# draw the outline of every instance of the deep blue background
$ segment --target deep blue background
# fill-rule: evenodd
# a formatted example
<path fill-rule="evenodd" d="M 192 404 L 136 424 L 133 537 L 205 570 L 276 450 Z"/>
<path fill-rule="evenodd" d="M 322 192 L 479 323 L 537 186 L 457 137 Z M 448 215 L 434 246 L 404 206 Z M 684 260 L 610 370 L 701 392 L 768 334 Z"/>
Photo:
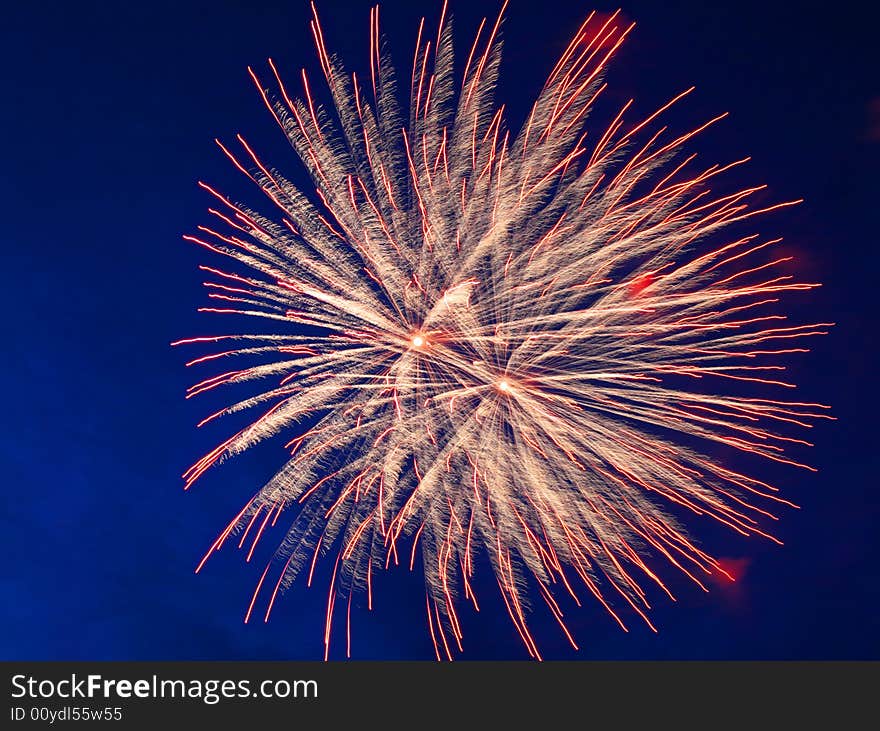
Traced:
<path fill-rule="evenodd" d="M 276 164 L 295 171 L 296 164 L 244 71 L 271 55 L 292 80 L 304 64 L 317 79 L 306 2 L 29 3 L 5 8 L 0 40 L 4 332 L 2 468 L 2 560 L 0 659 L 269 659 L 320 658 L 324 592 L 299 585 L 281 601 L 270 625 L 242 625 L 242 616 L 263 563 L 245 564 L 235 550 L 224 551 L 197 577 L 191 570 L 220 528 L 283 459 L 275 444 L 212 472 L 187 494 L 178 475 L 232 428 L 194 429 L 213 403 L 184 401 L 182 392 L 195 376 L 168 342 L 179 337 L 222 332 L 232 324 L 193 312 L 205 302 L 197 263 L 218 263 L 179 237 L 205 221 L 208 196 L 194 184 L 201 178 L 233 193 L 242 190 L 239 179 L 211 141 L 241 132 Z M 684 118 L 696 123 L 726 109 L 732 117 L 694 144 L 707 159 L 726 161 L 751 153 L 755 161 L 739 174 L 744 183 L 767 182 L 776 199 L 804 197 L 807 203 L 764 222 L 764 230 L 784 232 L 806 278 L 820 278 L 826 286 L 807 299 L 811 316 L 840 324 L 794 367 L 804 399 L 830 402 L 839 421 L 814 429 L 816 475 L 794 470 L 766 470 L 803 509 L 786 513 L 778 531 L 785 548 L 709 532 L 715 550 L 743 574 L 739 583 L 706 595 L 682 585 L 677 606 L 657 596 L 657 635 L 637 625 L 625 635 L 595 607 L 569 614 L 585 658 L 880 658 L 876 394 L 877 205 L 880 120 L 875 20 L 857 7 L 803 13 L 787 2 L 668 3 L 632 1 L 624 13 L 639 24 L 614 64 L 611 78 L 618 97 L 637 96 L 644 111 L 694 82 Z M 505 29 L 507 42 L 501 93 L 517 122 L 590 5 L 563 0 L 512 0 Z M 433 655 L 423 620 L 424 597 L 418 577 L 399 572 L 379 581 L 376 613 L 355 608 L 353 650 L 356 658 L 426 658 Z M 483 592 L 483 613 L 465 612 L 466 659 L 526 657 L 493 592 Z M 322 0 L 319 6 L 329 45 L 358 70 L 366 67 L 368 3 Z M 399 64 L 408 64 L 419 16 L 409 2 L 384 3 L 383 24 Z M 452 2 L 462 54 L 483 14 L 495 14 L 495 2 Z M 572 657 L 551 620 L 537 620 L 537 635 L 547 657 Z M 426 3 L 423 9 L 435 23 L 440 3 Z"/>

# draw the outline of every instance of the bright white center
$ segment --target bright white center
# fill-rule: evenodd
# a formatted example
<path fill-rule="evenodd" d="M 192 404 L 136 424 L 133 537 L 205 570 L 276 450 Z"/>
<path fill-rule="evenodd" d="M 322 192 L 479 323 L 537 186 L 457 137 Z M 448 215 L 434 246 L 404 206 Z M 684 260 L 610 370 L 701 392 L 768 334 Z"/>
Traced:
<path fill-rule="evenodd" d="M 417 348 L 423 346 L 425 342 L 423 336 L 419 335 L 415 335 L 412 339 L 412 345 Z"/>
<path fill-rule="evenodd" d="M 505 379 L 501 379 L 503 380 L 499 381 L 498 386 L 499 390 L 505 392 L 509 391 L 510 387 L 510 386 L 509 382 Z"/>

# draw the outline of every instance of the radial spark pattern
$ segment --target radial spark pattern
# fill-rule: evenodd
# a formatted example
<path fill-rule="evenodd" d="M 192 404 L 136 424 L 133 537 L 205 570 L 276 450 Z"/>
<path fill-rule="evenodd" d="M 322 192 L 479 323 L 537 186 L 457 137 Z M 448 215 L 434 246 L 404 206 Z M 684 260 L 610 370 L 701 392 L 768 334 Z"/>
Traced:
<path fill-rule="evenodd" d="M 331 624 L 341 598 L 350 619 L 352 592 L 362 589 L 371 608 L 375 571 L 420 562 L 425 577 L 427 621 L 438 659 L 462 648 L 461 605 L 479 603 L 472 584 L 476 563 L 490 564 L 513 624 L 530 654 L 541 657 L 526 620 L 544 604 L 574 646 L 562 610 L 592 596 L 623 627 L 634 613 L 649 624 L 648 586 L 670 594 L 661 575 L 679 571 L 700 587 L 723 567 L 685 534 L 682 518 L 709 516 L 742 535 L 764 536 L 775 506 L 790 505 L 772 486 L 703 455 L 732 448 L 800 467 L 783 449 L 807 443 L 789 431 L 828 416 L 821 405 L 781 399 L 768 388 L 789 389 L 779 357 L 804 351 L 800 339 L 823 333 L 826 324 L 789 324 L 776 305 L 784 294 L 818 286 L 794 280 L 771 240 L 749 230 L 753 217 L 791 204 L 755 205 L 763 186 L 712 194 L 714 180 L 746 160 L 701 167 L 685 145 L 721 116 L 682 134 L 668 131 L 661 118 L 689 89 L 646 118 L 633 116 L 626 103 L 603 131 L 585 122 L 604 90 L 603 69 L 629 32 L 618 15 L 588 17 L 556 65 L 518 133 L 509 131 L 493 96 L 500 60 L 500 23 L 484 21 L 456 76 L 449 17 L 445 6 L 436 33 L 420 26 L 411 74 L 395 78 L 380 35 L 378 7 L 371 12 L 369 74 L 358 78 L 327 53 L 316 14 L 311 24 L 332 105 L 322 107 L 303 72 L 302 98 L 294 100 L 271 59 L 267 87 L 251 72 L 263 100 L 310 174 L 315 190 L 307 193 L 264 164 L 240 136 L 240 153 L 220 147 L 269 199 L 263 213 L 231 202 L 212 188 L 215 223 L 186 238 L 232 260 L 233 269 L 205 267 L 214 312 L 271 321 L 272 334 L 201 337 L 179 342 L 219 344 L 222 350 L 190 361 L 189 365 L 233 358 L 239 366 L 191 387 L 190 396 L 233 383 L 259 382 L 260 391 L 204 420 L 255 408 L 259 415 L 186 471 L 187 487 L 213 465 L 283 431 L 291 457 L 220 534 L 204 559 L 233 539 L 251 557 L 258 542 L 273 534 L 280 545 L 260 577 L 246 616 L 268 619 L 280 591 L 324 557 L 332 568 L 324 641 L 329 651 Z M 409 87 L 409 109 L 399 108 L 400 83 Z"/>

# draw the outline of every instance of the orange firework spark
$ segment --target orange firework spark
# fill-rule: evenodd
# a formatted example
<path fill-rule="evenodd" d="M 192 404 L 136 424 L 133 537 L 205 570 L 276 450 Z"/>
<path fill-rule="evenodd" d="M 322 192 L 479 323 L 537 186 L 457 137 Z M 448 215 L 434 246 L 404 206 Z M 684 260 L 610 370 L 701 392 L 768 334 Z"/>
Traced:
<path fill-rule="evenodd" d="M 684 145 L 724 114 L 679 135 L 657 126 L 658 117 L 692 90 L 683 91 L 645 119 L 628 120 L 626 103 L 602 133 L 584 130 L 588 113 L 606 88 L 604 69 L 631 29 L 616 14 L 588 17 L 550 74 L 519 133 L 511 133 L 492 97 L 499 69 L 501 18 L 481 24 L 459 82 L 453 77 L 451 28 L 445 4 L 436 34 L 420 25 L 411 74 L 398 78 L 383 50 L 378 6 L 370 12 L 370 78 L 349 75 L 327 51 L 317 13 L 310 24 L 333 108 L 320 107 L 303 72 L 301 100 L 292 98 L 272 60 L 270 87 L 249 70 L 263 101 L 311 174 L 316 195 L 308 195 L 263 163 L 239 135 L 240 153 L 217 142 L 236 167 L 266 194 L 275 212 L 267 215 L 233 203 L 210 187 L 217 224 L 185 238 L 233 260 L 242 274 L 205 266 L 213 311 L 273 320 L 276 334 L 201 337 L 175 343 L 209 343 L 224 348 L 187 365 L 234 357 L 259 361 L 200 381 L 187 396 L 257 379 L 274 384 L 202 421 L 249 409 L 266 410 L 186 470 L 187 489 L 211 466 L 279 432 L 291 432 L 289 461 L 247 503 L 215 540 L 197 570 L 233 536 L 248 558 L 285 515 L 288 528 L 262 573 L 245 615 L 268 619 L 278 595 L 302 572 L 310 583 L 322 555 L 332 567 L 324 636 L 326 658 L 338 597 L 350 622 L 352 593 L 363 589 L 371 609 L 373 572 L 422 557 L 428 625 L 438 659 L 462 650 L 460 604 L 479 606 L 472 581 L 477 560 L 490 564 L 511 619 L 530 655 L 541 658 L 528 623 L 531 597 L 540 597 L 574 648 L 561 603 L 592 595 L 623 629 L 631 612 L 650 625 L 647 585 L 671 595 L 661 569 L 680 572 L 701 587 L 724 566 L 688 538 L 679 518 L 688 514 L 711 517 L 739 534 L 776 540 L 764 528 L 774 506 L 790 505 L 771 484 L 735 471 L 702 453 L 712 442 L 806 470 L 784 448 L 808 444 L 787 431 L 830 417 L 822 404 L 757 396 L 753 388 L 790 389 L 780 357 L 807 351 L 794 343 L 825 332 L 830 323 L 789 324 L 776 306 L 783 295 L 817 287 L 786 274 L 787 257 L 770 254 L 780 239 L 766 239 L 748 228 L 755 217 L 799 202 L 755 205 L 759 185 L 719 195 L 709 189 L 715 178 L 746 161 L 698 167 Z M 396 78 L 410 84 L 410 109 L 398 108 Z"/>

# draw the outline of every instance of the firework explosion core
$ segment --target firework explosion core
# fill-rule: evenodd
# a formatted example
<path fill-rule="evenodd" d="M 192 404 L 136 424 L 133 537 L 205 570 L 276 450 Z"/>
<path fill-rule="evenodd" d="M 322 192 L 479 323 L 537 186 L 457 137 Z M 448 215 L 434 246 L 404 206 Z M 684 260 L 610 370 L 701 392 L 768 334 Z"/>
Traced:
<path fill-rule="evenodd" d="M 395 76 L 380 34 L 378 7 L 371 10 L 369 75 L 348 74 L 327 51 L 316 13 L 311 24 L 332 106 L 321 107 L 302 72 L 302 99 L 293 99 L 271 59 L 271 89 L 250 72 L 263 100 L 311 176 L 316 192 L 308 195 L 262 162 L 239 135 L 240 153 L 218 142 L 233 163 L 267 195 L 275 213 L 258 213 L 201 184 L 216 199 L 213 224 L 186 238 L 236 262 L 236 272 L 205 266 L 213 312 L 272 320 L 274 333 L 191 338 L 177 343 L 232 344 L 187 364 L 232 358 L 245 364 L 192 386 L 188 396 L 247 380 L 269 385 L 202 421 L 251 408 L 260 415 L 197 462 L 184 475 L 188 488 L 211 466 L 280 432 L 290 433 L 288 461 L 223 530 L 201 563 L 232 539 L 251 556 L 279 522 L 287 528 L 257 584 L 245 617 L 268 619 L 278 596 L 302 572 L 311 581 L 319 557 L 333 565 L 324 631 L 325 658 L 338 599 L 350 609 L 354 591 L 364 591 L 370 609 L 375 571 L 420 560 L 425 577 L 427 622 L 438 659 L 462 649 L 460 605 L 480 606 L 471 581 L 477 560 L 490 564 L 510 617 L 530 655 L 541 657 L 527 621 L 533 596 L 553 617 L 574 647 L 562 610 L 592 595 L 624 629 L 632 614 L 649 624 L 647 584 L 672 596 L 661 574 L 677 571 L 701 587 L 724 568 L 689 538 L 680 520 L 689 514 L 710 517 L 738 533 L 773 539 L 765 527 L 775 508 L 791 504 L 772 486 L 703 455 L 713 443 L 802 468 L 783 448 L 808 443 L 786 433 L 828 416 L 824 406 L 755 393 L 790 389 L 780 357 L 805 351 L 799 340 L 823 333 L 828 323 L 788 324 L 777 306 L 782 295 L 819 286 L 795 280 L 770 240 L 748 229 L 754 217 L 798 202 L 755 205 L 761 185 L 713 195 L 709 185 L 746 159 L 701 168 L 685 145 L 724 114 L 679 135 L 658 121 L 690 88 L 647 117 L 630 120 L 628 101 L 604 130 L 586 129 L 587 116 L 606 88 L 604 69 L 631 29 L 618 16 L 589 16 L 555 66 L 518 133 L 511 133 L 493 96 L 500 62 L 500 20 L 482 23 L 458 78 L 453 72 L 452 25 L 445 5 L 436 33 L 420 25 L 411 74 Z M 398 105 L 398 84 L 409 84 L 409 109 Z"/>

